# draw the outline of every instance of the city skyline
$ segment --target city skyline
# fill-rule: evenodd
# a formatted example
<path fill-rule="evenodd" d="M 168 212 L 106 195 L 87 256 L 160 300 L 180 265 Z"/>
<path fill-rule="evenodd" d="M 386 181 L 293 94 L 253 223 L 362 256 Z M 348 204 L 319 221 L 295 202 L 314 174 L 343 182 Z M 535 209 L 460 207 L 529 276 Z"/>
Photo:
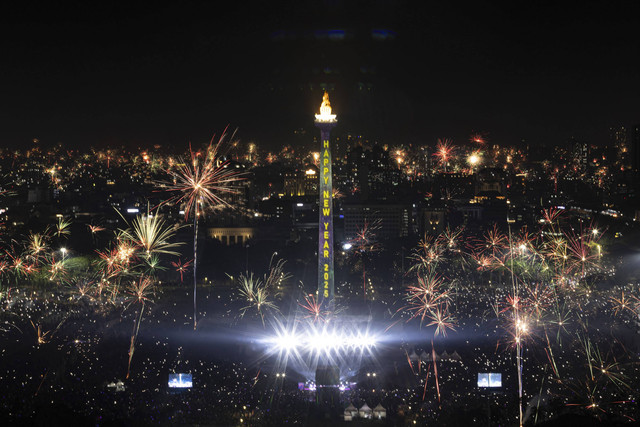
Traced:
<path fill-rule="evenodd" d="M 8 425 L 194 425 L 279 426 L 369 425 L 608 426 L 635 425 L 640 418 L 640 61 L 636 20 L 640 5 L 629 2 L 434 3 L 405 0 L 337 0 L 265 2 L 188 2 L 165 4 L 72 2 L 12 3 L 0 11 L 0 389 L 0 418 Z"/>
<path fill-rule="evenodd" d="M 322 424 L 386 419 L 388 425 L 465 425 L 480 422 L 490 425 L 566 425 L 580 419 L 603 425 L 619 425 L 638 418 L 640 278 L 638 185 L 637 128 L 631 141 L 623 128 L 612 130 L 613 146 L 599 147 L 574 139 L 568 147 L 516 147 L 490 143 L 479 133 L 460 143 L 440 138 L 435 146 L 377 144 L 355 135 L 330 137 L 337 120 L 325 91 L 316 119 L 314 146 L 287 146 L 271 151 L 261 144 L 240 142 L 225 128 L 217 144 L 191 144 L 180 156 L 161 147 L 125 149 L 69 149 L 62 144 L 47 148 L 36 143 L 23 150 L 0 150 L 1 189 L 0 290 L 4 321 L 0 336 L 8 350 L 0 353 L 0 392 L 17 397 L 1 400 L 0 411 L 10 424 L 38 423 L 44 416 L 55 426 L 64 417 L 96 423 L 113 422 L 233 425 Z"/>

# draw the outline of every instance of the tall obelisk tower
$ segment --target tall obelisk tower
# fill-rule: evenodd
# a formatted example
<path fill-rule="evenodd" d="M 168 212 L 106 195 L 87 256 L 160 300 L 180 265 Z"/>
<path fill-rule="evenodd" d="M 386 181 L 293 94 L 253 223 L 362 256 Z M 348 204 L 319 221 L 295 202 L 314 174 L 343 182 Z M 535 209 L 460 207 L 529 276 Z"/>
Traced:
<path fill-rule="evenodd" d="M 319 162 L 319 233 L 318 256 L 318 302 L 323 311 L 334 311 L 334 268 L 333 245 L 333 214 L 332 191 L 332 165 L 330 135 L 331 130 L 337 122 L 336 115 L 331 113 L 331 108 L 328 93 L 325 91 L 320 109 L 320 114 L 315 115 L 315 123 L 321 132 L 321 146 Z"/>

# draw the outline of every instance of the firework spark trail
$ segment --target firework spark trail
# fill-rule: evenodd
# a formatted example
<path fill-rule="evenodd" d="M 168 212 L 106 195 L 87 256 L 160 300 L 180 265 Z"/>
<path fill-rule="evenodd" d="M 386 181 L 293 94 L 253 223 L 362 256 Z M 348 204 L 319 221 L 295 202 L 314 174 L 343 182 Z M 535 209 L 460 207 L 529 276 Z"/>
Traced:
<path fill-rule="evenodd" d="M 42 344 L 47 344 L 48 340 L 52 338 L 62 325 L 68 318 L 68 313 L 58 324 L 54 329 L 48 331 L 42 332 L 42 328 L 40 323 L 36 324 L 30 319 L 30 322 L 36 333 L 37 343 L 39 347 Z"/>
<path fill-rule="evenodd" d="M 539 409 L 540 403 L 542 399 L 542 392 L 544 384 L 545 376 L 547 368 L 546 364 L 545 367 L 541 380 L 541 384 L 540 389 L 538 396 L 538 399 L 536 409 L 536 414 L 534 420 L 534 424 L 537 424 L 537 420 L 539 412 Z"/>
<path fill-rule="evenodd" d="M 550 208 L 542 210 L 543 217 L 545 224 L 549 224 L 555 232 L 555 225 L 558 221 L 561 214 L 562 214 L 563 210 L 559 209 L 556 207 L 552 207 Z"/>
<path fill-rule="evenodd" d="M 126 379 L 128 379 L 130 375 L 131 362 L 135 351 L 135 347 L 144 311 L 146 306 L 146 302 L 150 301 L 148 294 L 151 293 L 154 282 L 152 278 L 150 277 L 141 276 L 138 280 L 131 283 L 129 289 L 129 293 L 132 297 L 130 304 L 137 303 L 141 304 L 139 316 L 134 321 L 128 356 L 128 362 Z"/>
<path fill-rule="evenodd" d="M 45 371 L 44 375 L 42 375 L 42 379 L 38 386 L 36 391 L 34 395 L 35 396 L 37 396 L 45 380 L 48 375 L 48 371 Z"/>
<path fill-rule="evenodd" d="M 379 228 L 380 230 L 381 222 L 380 218 L 373 221 L 365 220 L 362 228 L 358 228 L 356 235 L 356 237 L 349 242 L 352 247 L 352 253 L 360 256 L 360 260 L 362 264 L 363 290 L 363 297 L 366 301 L 366 254 L 379 251 L 381 248 L 380 244 L 376 242 L 376 232 Z"/>
<path fill-rule="evenodd" d="M 130 344 L 128 356 L 128 363 L 127 370 L 126 379 L 128 379 L 130 375 L 130 370 L 131 364 L 135 349 L 135 345 L 136 341 L 139 331 L 141 321 L 145 306 L 143 302 L 140 311 L 140 315 L 134 323 Z"/>
<path fill-rule="evenodd" d="M 431 366 L 432 365 L 429 365 L 425 377 L 425 382 L 423 390 L 422 400 L 424 401 L 426 394 L 427 386 L 430 372 Z"/>
<path fill-rule="evenodd" d="M 553 358 L 552 353 L 551 347 L 549 346 L 549 347 L 544 349 L 551 366 L 556 377 L 557 378 L 559 379 L 560 377 L 555 361 Z"/>
<path fill-rule="evenodd" d="M 257 383 L 259 380 L 259 376 L 261 372 L 261 368 L 259 368 L 257 373 L 254 379 L 252 387 L 253 389 L 257 384 Z"/>
<path fill-rule="evenodd" d="M 441 397 L 440 392 L 439 383 L 437 367 L 436 361 L 437 357 L 433 343 L 433 339 L 431 342 L 432 346 L 432 355 L 434 371 L 434 376 L 435 380 L 438 399 L 439 404 L 440 402 Z"/>
<path fill-rule="evenodd" d="M 194 223 L 194 229 L 193 252 L 193 261 L 194 259 L 193 268 L 193 284 L 194 282 L 193 297 L 194 311 L 193 315 L 194 321 L 194 331 L 197 327 L 197 269 L 197 247 L 198 239 L 197 241 L 198 231 L 198 216 L 199 218 L 198 205 L 199 201 L 196 201 L 196 212 L 193 219 Z M 185 219 L 186 217 L 186 210 L 185 212 Z"/>
<path fill-rule="evenodd" d="M 519 305 L 518 303 L 519 299 L 518 292 L 518 283 L 515 279 L 515 276 L 513 272 L 513 256 L 511 256 L 511 275 L 513 294 L 513 313 L 515 326 L 516 342 L 516 355 L 518 384 L 519 406 L 519 425 L 522 427 L 523 423 L 523 409 L 522 404 L 523 396 L 522 373 L 521 344 L 520 333 L 521 330 L 520 325 L 520 319 L 518 309 Z M 508 239 L 510 247 L 509 246 L 510 253 L 513 253 L 513 243 L 510 224 L 508 230 Z"/>
<path fill-rule="evenodd" d="M 415 371 L 413 367 L 413 365 L 407 351 L 406 352 L 406 348 L 405 350 L 405 354 L 407 358 L 408 363 L 413 374 L 415 375 Z"/>
<path fill-rule="evenodd" d="M 547 355 L 547 359 L 548 358 L 556 378 L 560 379 L 560 372 L 558 372 L 558 365 L 556 364 L 556 360 L 554 356 L 553 355 L 553 348 L 551 347 L 551 343 L 549 340 L 549 334 L 547 334 L 547 330 L 545 327 L 544 334 L 544 335 L 547 340 L 547 346 L 544 350 Z"/>
<path fill-rule="evenodd" d="M 274 259 L 277 254 L 277 252 L 271 256 L 268 270 L 263 279 L 264 287 L 268 289 L 275 289 L 274 293 L 279 294 L 283 285 L 293 276 L 284 270 L 286 261 L 282 259 L 279 260 L 274 263 Z"/>

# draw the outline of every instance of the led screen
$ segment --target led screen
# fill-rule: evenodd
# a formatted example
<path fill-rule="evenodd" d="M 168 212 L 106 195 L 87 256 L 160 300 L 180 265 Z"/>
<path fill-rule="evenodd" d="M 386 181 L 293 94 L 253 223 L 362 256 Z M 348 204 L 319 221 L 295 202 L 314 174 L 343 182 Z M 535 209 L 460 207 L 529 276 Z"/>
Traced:
<path fill-rule="evenodd" d="M 169 378 L 168 385 L 171 388 L 188 388 L 192 387 L 192 374 L 176 373 L 174 374 L 169 374 Z"/>
<path fill-rule="evenodd" d="M 478 378 L 477 383 L 478 387 L 484 387 L 482 388 L 489 387 L 502 387 L 501 373 L 478 373 Z"/>

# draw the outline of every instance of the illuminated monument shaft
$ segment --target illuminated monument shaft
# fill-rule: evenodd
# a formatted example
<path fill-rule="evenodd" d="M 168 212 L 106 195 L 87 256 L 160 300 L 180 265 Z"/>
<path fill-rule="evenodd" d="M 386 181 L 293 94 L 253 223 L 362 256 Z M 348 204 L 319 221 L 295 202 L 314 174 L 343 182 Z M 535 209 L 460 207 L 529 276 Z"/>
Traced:
<path fill-rule="evenodd" d="M 334 269 L 333 246 L 333 214 L 332 191 L 332 165 L 330 135 L 331 129 L 336 125 L 336 115 L 332 114 L 328 96 L 325 91 L 319 114 L 316 114 L 316 126 L 321 130 L 321 148 L 319 160 L 319 167 L 320 171 L 319 178 L 319 234 L 318 257 L 318 299 L 320 306 L 323 310 L 334 311 Z"/>

